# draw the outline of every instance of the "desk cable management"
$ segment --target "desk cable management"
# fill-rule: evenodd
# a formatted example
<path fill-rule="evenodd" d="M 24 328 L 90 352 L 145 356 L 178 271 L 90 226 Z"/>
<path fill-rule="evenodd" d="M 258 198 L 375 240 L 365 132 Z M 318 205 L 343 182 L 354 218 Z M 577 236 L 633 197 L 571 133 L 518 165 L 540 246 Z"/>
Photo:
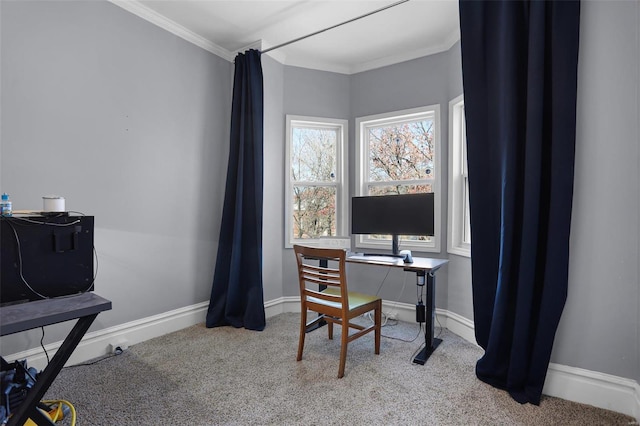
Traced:
<path fill-rule="evenodd" d="M 396 340 L 408 343 L 414 342 L 422 333 L 422 324 L 420 324 L 418 332 L 414 338 L 410 339 L 404 339 L 383 334 L 381 336 L 389 339 Z M 384 318 L 382 325 L 382 327 L 386 326 L 388 321 L 396 321 L 392 324 L 388 324 L 389 326 L 396 325 L 398 320 L 394 318 L 390 318 L 390 313 L 383 313 L 382 314 Z M 402 288 L 394 304 L 396 307 L 403 294 L 406 286 L 407 279 L 407 273 L 403 274 L 403 278 L 404 276 Z M 376 296 L 378 296 L 383 286 L 387 279 L 392 267 L 387 267 L 387 272 L 381 282 L 376 292 Z M 362 315 L 372 322 L 373 322 L 372 316 L 371 312 L 366 312 L 368 313 Z M 418 350 L 422 349 L 422 345 Z"/>

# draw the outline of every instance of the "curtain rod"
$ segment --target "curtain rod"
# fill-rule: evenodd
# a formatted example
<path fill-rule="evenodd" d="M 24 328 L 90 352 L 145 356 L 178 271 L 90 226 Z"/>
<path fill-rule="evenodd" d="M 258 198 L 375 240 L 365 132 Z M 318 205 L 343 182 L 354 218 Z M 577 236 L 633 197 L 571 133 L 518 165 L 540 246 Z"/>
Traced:
<path fill-rule="evenodd" d="M 312 33 L 289 41 L 266 49 L 261 51 L 260 53 L 263 54 L 268 52 L 297 42 L 316 35 L 338 27 L 355 21 L 369 16 L 374 14 L 388 9 L 409 1 L 410 0 L 401 0 L 387 6 L 377 9 L 373 11 L 337 24 L 321 30 Z"/>

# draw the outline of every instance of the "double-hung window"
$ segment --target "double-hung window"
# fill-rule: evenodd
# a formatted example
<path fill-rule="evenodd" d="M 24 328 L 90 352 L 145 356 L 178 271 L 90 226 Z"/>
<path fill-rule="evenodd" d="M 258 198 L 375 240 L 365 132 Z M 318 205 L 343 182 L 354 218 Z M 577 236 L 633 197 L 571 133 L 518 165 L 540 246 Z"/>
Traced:
<path fill-rule="evenodd" d="M 286 188 L 285 209 L 285 247 L 291 247 L 296 243 L 313 243 L 324 237 L 344 237 L 348 235 L 348 193 L 347 144 L 348 124 L 346 120 L 286 115 L 286 165 L 287 175 L 285 184 Z"/>
<path fill-rule="evenodd" d="M 404 194 L 428 192 L 434 192 L 434 214 L 435 236 L 399 236 L 400 248 L 421 251 L 436 252 L 440 251 L 440 154 L 439 150 L 440 130 L 440 109 L 438 104 L 430 106 L 359 118 L 356 121 L 357 143 L 356 176 L 356 196 Z M 390 249 L 391 235 L 356 235 L 356 247 Z M 404 220 L 400 212 L 397 217 L 390 217 L 389 220 Z"/>
<path fill-rule="evenodd" d="M 448 210 L 449 214 L 448 227 L 448 252 L 454 254 L 470 257 L 471 240 L 469 206 L 469 185 L 467 167 L 466 131 L 463 96 L 462 95 L 449 102 L 449 179 Z"/>

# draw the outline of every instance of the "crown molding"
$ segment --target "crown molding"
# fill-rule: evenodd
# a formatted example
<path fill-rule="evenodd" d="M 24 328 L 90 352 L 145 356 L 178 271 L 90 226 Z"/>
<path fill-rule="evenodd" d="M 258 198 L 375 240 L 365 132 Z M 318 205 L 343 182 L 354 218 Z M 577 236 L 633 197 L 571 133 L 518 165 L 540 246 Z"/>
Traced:
<path fill-rule="evenodd" d="M 453 47 L 460 39 L 460 34 L 459 29 L 456 29 L 440 44 L 429 48 L 419 49 L 401 54 L 388 56 L 371 61 L 359 64 L 351 67 L 347 67 L 332 63 L 305 61 L 287 58 L 279 61 L 285 65 L 350 75 L 388 66 L 408 61 L 447 51 Z"/>
<path fill-rule="evenodd" d="M 337 73 L 351 75 L 431 55 L 449 50 L 460 38 L 460 32 L 457 28 L 439 45 L 402 54 L 389 56 L 356 65 L 351 67 L 333 63 L 298 60 L 294 58 L 289 58 L 283 53 L 276 50 L 265 53 L 272 58 L 284 65 Z M 109 2 L 181 38 L 218 56 L 232 63 L 238 53 L 251 49 L 262 50 L 270 45 L 263 40 L 259 40 L 234 52 L 231 52 L 156 12 L 136 0 L 108 0 Z"/>
<path fill-rule="evenodd" d="M 167 18 L 135 0 L 108 0 L 109 2 L 181 38 L 218 56 L 228 61 L 232 62 L 235 58 L 235 54 L 215 44 L 203 37 Z"/>
<path fill-rule="evenodd" d="M 447 51 L 460 39 L 459 29 L 449 35 L 441 44 L 427 48 L 414 50 L 403 54 L 388 56 L 372 61 L 360 64 L 350 68 L 349 74 L 354 74 L 404 62 L 412 60 Z"/>

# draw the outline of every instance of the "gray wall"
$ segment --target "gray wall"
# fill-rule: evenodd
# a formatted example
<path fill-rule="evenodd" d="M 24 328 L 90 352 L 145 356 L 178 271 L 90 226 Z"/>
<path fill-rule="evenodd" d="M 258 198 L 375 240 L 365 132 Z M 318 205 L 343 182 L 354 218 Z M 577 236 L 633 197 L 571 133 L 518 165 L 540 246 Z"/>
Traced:
<path fill-rule="evenodd" d="M 640 70 L 640 2 L 582 2 L 578 82 L 577 130 L 575 178 L 571 236 L 568 298 L 556 338 L 552 361 L 563 364 L 640 380 L 640 358 L 639 219 L 640 178 L 639 174 Z"/>
<path fill-rule="evenodd" d="M 307 69 L 296 67 L 284 66 L 284 91 L 283 102 L 284 114 L 280 118 L 281 125 L 285 126 L 285 114 L 328 118 L 349 119 L 350 97 L 349 93 L 350 81 L 349 76 L 336 73 Z M 287 297 L 299 295 L 297 268 L 292 249 L 284 249 L 284 224 L 280 229 L 280 250 L 283 256 L 282 266 L 283 270 L 283 296 Z M 281 141 L 280 154 L 284 159 L 285 151 L 285 137 Z M 281 215 L 284 215 L 282 204 L 277 207 Z M 284 187 L 284 173 L 279 186 Z"/>
<path fill-rule="evenodd" d="M 284 217 L 283 211 L 284 199 L 284 143 L 285 127 L 283 107 L 284 85 L 284 66 L 264 54 L 262 58 L 264 89 L 264 173 L 263 252 L 263 274 L 264 298 L 266 302 L 278 299 L 283 296 L 285 290 L 283 286 L 283 239 Z"/>
<path fill-rule="evenodd" d="M 233 65 L 107 2 L 1 2 L 1 116 L 0 163 L 1 189 L 11 195 L 15 209 L 42 209 L 42 195 L 57 194 L 66 197 L 66 208 L 95 216 L 95 245 L 98 257 L 97 293 L 113 301 L 113 310 L 100 315 L 92 329 L 104 328 L 206 301 L 209 297 L 219 233 L 227 163 Z M 2 353 L 12 353 L 38 345 L 40 332 L 3 337 Z M 47 328 L 46 342 L 63 340 L 62 329 L 69 329 L 73 323 Z"/>

